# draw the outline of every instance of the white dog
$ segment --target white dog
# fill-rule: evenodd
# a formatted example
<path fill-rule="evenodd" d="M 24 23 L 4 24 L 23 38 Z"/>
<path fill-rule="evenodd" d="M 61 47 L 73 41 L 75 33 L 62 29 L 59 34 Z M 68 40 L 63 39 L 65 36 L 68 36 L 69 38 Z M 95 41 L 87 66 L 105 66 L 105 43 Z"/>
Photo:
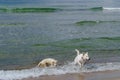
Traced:
<path fill-rule="evenodd" d="M 89 55 L 88 57 L 88 52 L 84 52 L 80 53 L 78 49 L 75 49 L 76 53 L 77 51 L 77 56 L 75 57 L 74 62 L 75 64 L 80 66 L 81 68 L 86 62 L 86 61 L 90 60 Z"/>
<path fill-rule="evenodd" d="M 57 60 L 56 60 L 52 58 L 45 58 L 47 59 L 43 59 L 43 60 L 39 62 L 38 67 L 56 67 L 57 65 Z"/>

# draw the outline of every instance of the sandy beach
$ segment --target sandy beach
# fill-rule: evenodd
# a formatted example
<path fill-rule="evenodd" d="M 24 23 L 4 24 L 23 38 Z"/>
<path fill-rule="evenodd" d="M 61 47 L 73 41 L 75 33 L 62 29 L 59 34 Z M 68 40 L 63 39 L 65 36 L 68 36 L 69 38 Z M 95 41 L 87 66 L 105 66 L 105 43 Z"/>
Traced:
<path fill-rule="evenodd" d="M 22 79 L 23 80 L 120 80 L 120 71 L 118 70 L 114 71 L 106 71 L 96 72 L 82 73 L 73 73 L 71 74 L 67 73 L 69 74 L 55 75 L 46 75 L 34 78 L 33 77 Z"/>

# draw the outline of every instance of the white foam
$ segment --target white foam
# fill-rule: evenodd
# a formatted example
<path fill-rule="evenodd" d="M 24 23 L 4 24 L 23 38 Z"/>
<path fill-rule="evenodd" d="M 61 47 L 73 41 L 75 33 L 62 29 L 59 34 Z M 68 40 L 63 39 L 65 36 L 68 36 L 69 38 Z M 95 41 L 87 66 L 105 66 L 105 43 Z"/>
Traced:
<path fill-rule="evenodd" d="M 35 67 L 35 68 L 30 69 L 16 70 L 11 70 L 3 71 L 5 70 L 0 70 L 0 80 L 10 80 L 21 79 L 31 77 L 37 77 L 43 75 L 57 75 L 69 73 L 74 73 L 89 72 L 98 71 L 113 70 L 119 70 L 120 68 L 120 63 L 115 62 L 113 63 L 93 63 L 85 65 L 81 70 L 79 67 L 80 66 L 76 66 L 72 63 L 69 63 L 65 65 L 56 67 L 57 68 L 43 68 L 45 69 Z"/>
<path fill-rule="evenodd" d="M 120 10 L 120 8 L 109 8 L 108 9 L 107 7 L 102 9 L 106 10 Z"/>

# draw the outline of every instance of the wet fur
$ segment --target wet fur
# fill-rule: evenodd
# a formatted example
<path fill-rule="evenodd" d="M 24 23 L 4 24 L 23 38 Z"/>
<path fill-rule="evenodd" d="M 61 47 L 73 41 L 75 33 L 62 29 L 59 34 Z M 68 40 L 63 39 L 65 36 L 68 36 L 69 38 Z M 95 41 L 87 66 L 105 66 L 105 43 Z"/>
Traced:
<path fill-rule="evenodd" d="M 75 64 L 81 66 L 79 67 L 83 67 L 83 66 L 86 62 L 87 61 L 90 59 L 88 55 L 88 52 L 84 52 L 80 53 L 78 49 L 75 49 L 76 53 L 77 51 L 77 56 L 75 57 L 74 62 Z"/>
<path fill-rule="evenodd" d="M 38 67 L 44 67 L 42 68 L 49 67 L 56 67 L 57 63 L 57 60 L 56 60 L 52 58 L 45 58 L 47 59 L 43 59 L 43 60 L 39 62 Z"/>

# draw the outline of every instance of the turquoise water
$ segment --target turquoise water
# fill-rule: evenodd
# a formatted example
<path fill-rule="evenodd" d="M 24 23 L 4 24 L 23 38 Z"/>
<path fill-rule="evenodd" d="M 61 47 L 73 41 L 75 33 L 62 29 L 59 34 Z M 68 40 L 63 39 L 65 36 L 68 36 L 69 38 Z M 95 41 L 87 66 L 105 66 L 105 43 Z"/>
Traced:
<path fill-rule="evenodd" d="M 88 51 L 92 59 L 89 63 L 94 63 L 115 62 L 119 62 L 120 60 L 120 27 L 120 5 L 119 0 L 109 0 L 111 1 L 103 0 L 69 0 L 33 0 L 35 1 L 29 0 L 20 0 L 10 1 L 6 0 L 4 1 L 0 1 L 0 70 L 7 70 L 12 69 L 17 70 L 15 69 L 31 68 L 37 65 L 38 62 L 44 58 L 51 57 L 59 60 L 59 63 L 63 65 L 65 63 L 69 61 L 71 62 L 73 61 L 75 56 L 76 56 L 76 52 L 74 51 L 77 47 L 80 51 Z M 3 74 L 2 71 L 1 74 Z"/>

